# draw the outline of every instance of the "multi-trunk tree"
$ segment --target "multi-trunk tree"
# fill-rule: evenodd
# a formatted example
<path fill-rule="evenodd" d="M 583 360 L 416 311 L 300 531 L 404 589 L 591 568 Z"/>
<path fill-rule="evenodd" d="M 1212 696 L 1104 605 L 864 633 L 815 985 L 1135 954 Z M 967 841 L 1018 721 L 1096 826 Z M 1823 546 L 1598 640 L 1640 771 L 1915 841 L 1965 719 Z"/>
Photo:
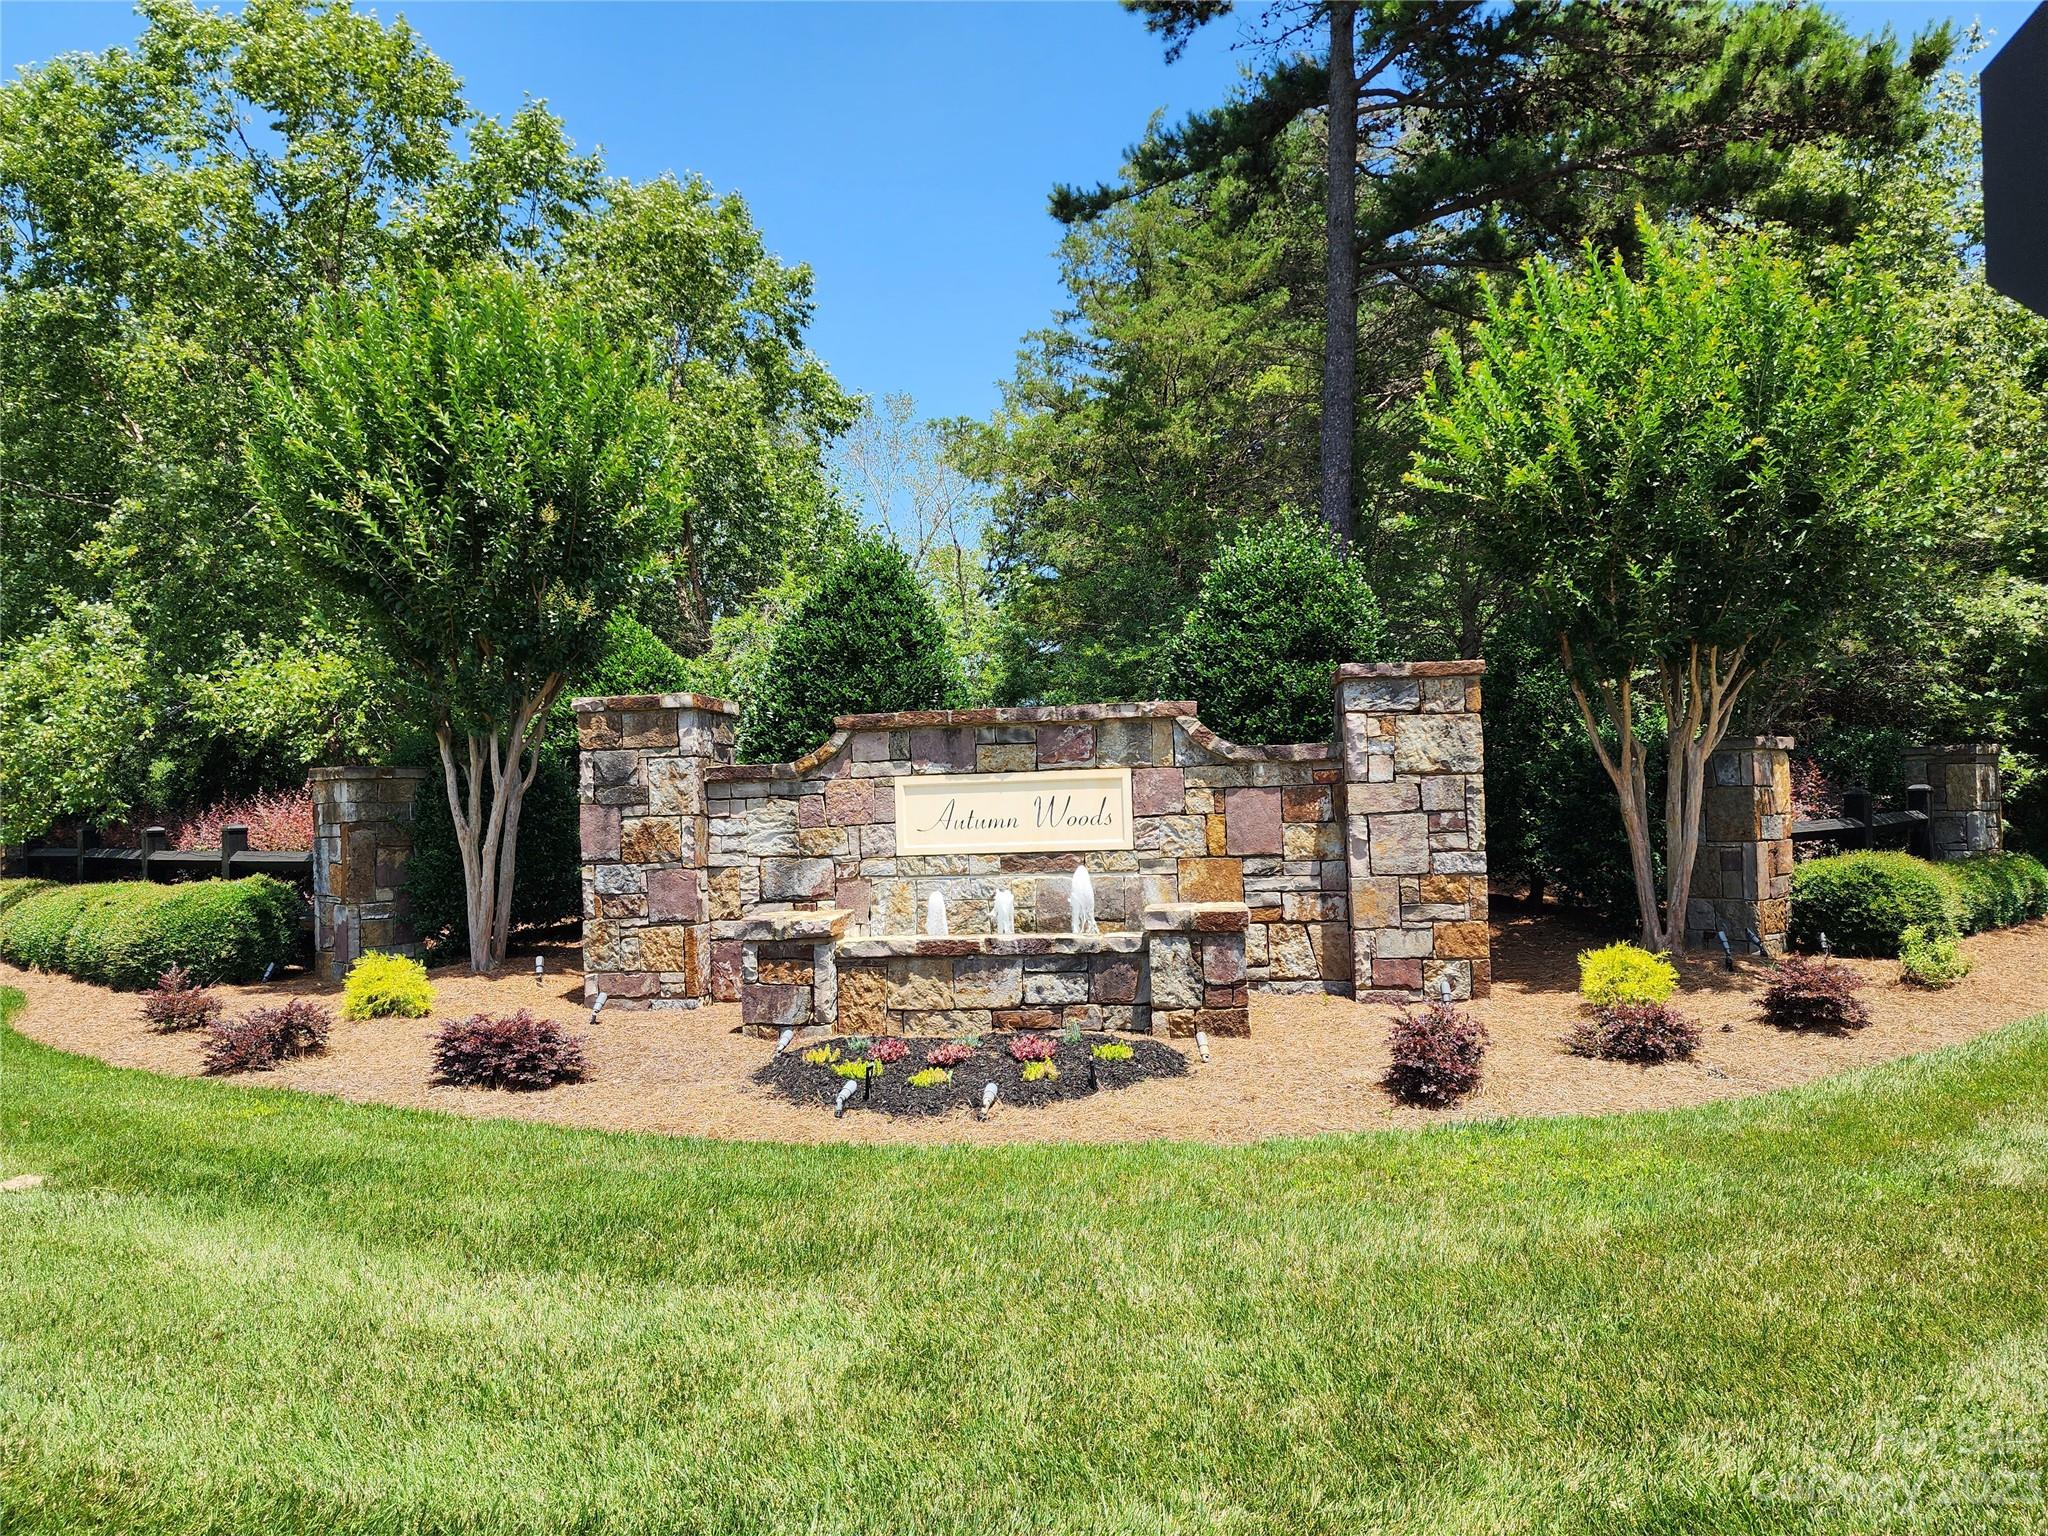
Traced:
<path fill-rule="evenodd" d="M 1963 444 L 1955 407 L 1906 322 L 1893 285 L 1847 265 L 1816 271 L 1763 236 L 1670 239 L 1645 222 L 1639 231 L 1640 271 L 1587 249 L 1579 262 L 1532 260 L 1509 296 L 1491 295 L 1468 362 L 1449 343 L 1424 404 L 1425 431 L 1411 478 L 1468 521 L 1481 556 L 1553 639 L 1587 732 L 1618 797 L 1636 885 L 1642 943 L 1656 950 L 1683 945 L 1707 764 L 1760 671 L 1808 647 L 1845 608 L 1876 603 L 1928 553 L 1949 518 Z M 1660 706 L 1665 726 L 1662 890 L 1655 872 L 1644 705 Z"/>

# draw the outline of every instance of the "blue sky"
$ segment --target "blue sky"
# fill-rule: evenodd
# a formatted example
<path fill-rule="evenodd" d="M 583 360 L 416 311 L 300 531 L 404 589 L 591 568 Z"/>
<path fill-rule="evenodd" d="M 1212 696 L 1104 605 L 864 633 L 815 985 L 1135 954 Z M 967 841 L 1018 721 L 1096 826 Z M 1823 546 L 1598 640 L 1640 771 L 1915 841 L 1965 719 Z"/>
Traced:
<path fill-rule="evenodd" d="M 582 146 L 601 145 L 613 171 L 643 179 L 667 170 L 701 172 L 718 190 L 741 192 L 780 257 L 812 264 L 818 279 L 812 345 L 847 386 L 870 393 L 910 392 L 925 415 L 984 414 L 995 405 L 1022 335 L 1048 319 L 1061 299 L 1046 195 L 1054 182 L 1109 178 L 1155 109 L 1173 116 L 1218 101 L 1238 75 L 1234 22 L 1209 27 L 1176 65 L 1164 65 L 1158 41 L 1108 0 L 1026 3 L 598 3 L 417 0 L 363 7 L 387 16 L 401 12 L 464 79 L 473 105 L 506 116 L 528 96 L 545 98 Z M 73 49 L 96 50 L 133 39 L 140 25 L 126 4 L 55 0 L 0 2 L 0 71 Z M 1931 18 L 1982 19 L 1997 41 L 2023 21 L 2030 5 L 1902 3 L 1837 5 L 1855 29 L 1911 32 Z"/>

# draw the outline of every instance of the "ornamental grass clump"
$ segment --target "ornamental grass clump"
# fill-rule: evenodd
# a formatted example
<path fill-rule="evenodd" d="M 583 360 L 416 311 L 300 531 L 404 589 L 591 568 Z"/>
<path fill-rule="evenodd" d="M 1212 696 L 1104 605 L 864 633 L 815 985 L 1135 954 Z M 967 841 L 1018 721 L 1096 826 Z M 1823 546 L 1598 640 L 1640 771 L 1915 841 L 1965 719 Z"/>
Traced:
<path fill-rule="evenodd" d="M 1483 1025 L 1451 1004 L 1439 1001 L 1393 1017 L 1389 1042 L 1392 1060 L 1383 1084 L 1402 1101 L 1428 1107 L 1448 1107 L 1477 1086 L 1488 1041 Z"/>
<path fill-rule="evenodd" d="M 325 1053 L 333 1018 L 329 1010 L 304 999 L 292 999 L 279 1005 L 257 1009 L 237 1020 L 212 1026 L 206 1040 L 202 1070 L 208 1076 L 272 1069 L 280 1061 Z"/>
<path fill-rule="evenodd" d="M 1957 941 L 1952 935 L 1928 932 L 1916 925 L 1905 930 L 1901 940 L 1900 959 L 1903 979 L 1912 984 L 1937 990 L 1952 985 L 1968 976 L 1973 963 L 1961 952 Z"/>
<path fill-rule="evenodd" d="M 1652 1005 L 1664 1003 L 1678 987 L 1678 971 L 1666 957 L 1627 943 L 1617 943 L 1581 953 L 1578 958 L 1581 996 L 1597 1007 L 1624 1005 Z"/>
<path fill-rule="evenodd" d="M 219 1019 L 224 1007 L 216 994 L 193 984 L 190 973 L 185 967 L 174 965 L 162 972 L 155 986 L 144 994 L 142 1008 L 144 1017 L 152 1029 L 161 1033 L 179 1032 L 212 1027 Z"/>
<path fill-rule="evenodd" d="M 1591 1058 L 1646 1064 L 1691 1059 L 1702 1041 L 1698 1023 L 1667 1004 L 1659 1003 L 1619 1003 L 1597 1008 L 1592 1018 L 1576 1024 L 1565 1042 L 1572 1054 Z"/>
<path fill-rule="evenodd" d="M 344 982 L 343 1017 L 353 1020 L 387 1017 L 419 1018 L 431 1013 L 436 995 L 422 963 L 409 957 L 373 951 L 364 953 L 352 966 Z"/>
<path fill-rule="evenodd" d="M 1857 995 L 1862 983 L 1847 969 L 1795 954 L 1786 956 L 1773 970 L 1759 1004 L 1759 1017 L 1780 1028 L 1838 1034 L 1865 1026 L 1871 1021 L 1867 1007 Z"/>
<path fill-rule="evenodd" d="M 434 1043 L 435 1084 L 535 1092 L 561 1083 L 582 1081 L 587 1074 L 583 1037 L 567 1035 L 559 1025 L 522 1009 L 509 1016 L 496 1018 L 481 1013 L 443 1026 Z"/>

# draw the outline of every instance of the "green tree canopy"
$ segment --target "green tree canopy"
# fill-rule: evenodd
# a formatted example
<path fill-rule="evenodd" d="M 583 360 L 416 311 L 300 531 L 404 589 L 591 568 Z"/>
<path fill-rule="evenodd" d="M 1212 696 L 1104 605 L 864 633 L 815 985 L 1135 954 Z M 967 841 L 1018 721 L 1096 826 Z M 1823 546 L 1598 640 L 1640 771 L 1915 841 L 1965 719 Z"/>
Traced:
<path fill-rule="evenodd" d="M 1886 281 L 1849 267 L 1814 274 L 1765 235 L 1721 243 L 1667 237 L 1644 221 L 1640 277 L 1620 257 L 1530 262 L 1512 294 L 1490 296 L 1469 366 L 1449 342 L 1424 404 L 1426 432 L 1413 480 L 1464 514 L 1482 558 L 1557 644 L 1586 726 L 1622 801 L 1645 944 L 1662 949 L 1683 942 L 1706 758 L 1722 740 L 1744 691 L 1769 662 L 1809 646 L 1845 605 L 1881 602 L 1888 585 L 1923 559 L 1943 527 L 1962 453 L 1953 404 L 1939 389 Z M 1655 880 L 1638 689 L 1660 702 L 1667 720 L 1664 907 Z M 1611 752 L 1602 737 L 1602 713 L 1616 740 Z"/>
<path fill-rule="evenodd" d="M 900 549 L 872 533 L 857 538 L 777 631 L 753 690 L 743 699 L 736 744 L 739 756 L 748 761 L 789 761 L 818 747 L 829 737 L 836 715 L 953 707 L 960 699 L 959 676 L 942 619 Z"/>
<path fill-rule="evenodd" d="M 1160 661 L 1160 695 L 1195 700 L 1203 722 L 1227 738 L 1244 743 L 1319 741 L 1330 737 L 1334 728 L 1333 671 L 1340 662 L 1378 660 L 1383 631 L 1377 602 L 1360 566 L 1335 545 L 1327 530 L 1299 515 L 1247 525 L 1206 571 L 1198 599 Z"/>
<path fill-rule="evenodd" d="M 300 347 L 259 383 L 249 445 L 250 472 L 269 524 L 321 603 L 374 641 L 435 731 L 464 865 L 471 962 L 481 972 L 504 957 L 520 805 L 538 765 L 547 712 L 568 677 L 599 657 L 611 611 L 624 605 L 673 531 L 675 459 L 671 415 L 646 352 L 618 344 L 593 312 L 548 294 L 537 279 L 490 267 L 452 275 L 377 280 L 363 297 L 336 295 L 318 305 Z"/>

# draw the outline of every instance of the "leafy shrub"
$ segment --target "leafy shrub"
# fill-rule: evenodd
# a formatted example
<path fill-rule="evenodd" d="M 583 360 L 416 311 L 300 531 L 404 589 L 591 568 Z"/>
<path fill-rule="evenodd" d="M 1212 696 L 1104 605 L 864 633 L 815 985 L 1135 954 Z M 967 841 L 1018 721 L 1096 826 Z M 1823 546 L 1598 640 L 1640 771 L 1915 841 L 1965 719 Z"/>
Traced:
<path fill-rule="evenodd" d="M 1960 952 L 1956 938 L 1946 934 L 1930 934 L 1917 926 L 1908 928 L 1902 936 L 1900 958 L 1904 980 L 1930 988 L 1942 988 L 1958 982 L 1970 972 L 1973 963 Z"/>
<path fill-rule="evenodd" d="M 868 1059 L 887 1065 L 902 1061 L 909 1052 L 908 1042 L 899 1037 L 884 1037 L 873 1041 L 866 1052 Z"/>
<path fill-rule="evenodd" d="M 292 887 L 261 875 L 232 881 L 208 880 L 169 886 L 143 882 L 108 882 L 46 888 L 26 895 L 0 915 L 0 959 L 29 968 L 64 971 L 80 979 L 128 990 L 148 987 L 174 964 L 188 970 L 195 984 L 242 983 L 258 979 L 267 965 L 287 963 L 297 948 L 303 901 Z"/>
<path fill-rule="evenodd" d="M 1135 1050 L 1130 1044 L 1123 1042 L 1104 1042 L 1092 1047 L 1091 1054 L 1095 1059 L 1103 1061 L 1120 1061 L 1132 1059 Z"/>
<path fill-rule="evenodd" d="M 841 1053 L 838 1047 L 829 1044 L 810 1048 L 802 1053 L 802 1059 L 808 1064 L 816 1066 L 825 1066 L 838 1062 L 841 1058 Z"/>
<path fill-rule="evenodd" d="M 910 1075 L 906 1081 L 912 1088 L 927 1089 L 944 1086 L 951 1081 L 952 1073 L 942 1068 L 928 1066 Z"/>
<path fill-rule="evenodd" d="M 1598 1007 L 1621 1005 L 1652 1005 L 1664 1003 L 1678 987 L 1678 971 L 1665 956 L 1650 953 L 1631 943 L 1617 943 L 1581 953 L 1578 958 L 1581 996 Z"/>
<path fill-rule="evenodd" d="M 219 848 L 224 827 L 234 824 L 247 826 L 250 850 L 259 851 L 301 851 L 313 848 L 315 813 L 310 789 L 302 786 L 298 789 L 267 791 L 226 799 L 175 819 L 168 829 L 172 847 L 183 850 Z"/>
<path fill-rule="evenodd" d="M 1022 1080 L 1028 1084 L 1043 1081 L 1056 1081 L 1059 1075 L 1056 1064 L 1049 1059 L 1034 1059 L 1026 1062 L 1022 1068 Z"/>
<path fill-rule="evenodd" d="M 212 1026 L 209 1032 L 204 1051 L 203 1072 L 209 1076 L 270 1069 L 279 1061 L 325 1052 L 333 1020 L 330 1011 L 305 999 L 293 999 L 275 1006 L 260 1008 L 237 1020 Z"/>
<path fill-rule="evenodd" d="M 344 981 L 343 1017 L 354 1020 L 387 1017 L 419 1018 L 431 1014 L 436 993 L 420 960 L 400 955 L 372 951 L 362 954 L 351 967 Z"/>
<path fill-rule="evenodd" d="M 1795 954 L 1786 956 L 1773 970 L 1759 1004 L 1759 1015 L 1764 1021 L 1782 1028 L 1838 1033 L 1864 1026 L 1870 1022 L 1867 1006 L 1857 995 L 1862 983 L 1845 968 Z"/>
<path fill-rule="evenodd" d="M 0 878 L 0 915 L 24 899 L 39 892 L 55 888 L 55 882 L 34 878 Z"/>
<path fill-rule="evenodd" d="M 926 1061 L 934 1067 L 948 1068 L 956 1066 L 970 1059 L 974 1053 L 973 1047 L 959 1041 L 946 1041 L 932 1047 L 926 1054 Z"/>
<path fill-rule="evenodd" d="M 1012 1037 L 1007 1043 L 1008 1054 L 1017 1062 L 1024 1063 L 1050 1060 L 1056 1053 L 1056 1044 L 1049 1036 L 1033 1033 L 1021 1033 Z"/>
<path fill-rule="evenodd" d="M 445 1085 L 531 1091 L 585 1079 L 584 1037 L 567 1035 L 558 1024 L 522 1010 L 498 1019 L 481 1013 L 443 1026 L 434 1038 L 434 1082 Z"/>
<path fill-rule="evenodd" d="M 883 1063 L 866 1057 L 834 1063 L 831 1068 L 834 1074 L 844 1078 L 859 1080 L 884 1075 L 886 1069 Z"/>
<path fill-rule="evenodd" d="M 1860 851 L 1809 860 L 1798 866 L 1793 877 L 1790 929 L 1792 941 L 1801 949 L 1814 950 L 1825 932 L 1833 949 L 1843 954 L 1896 957 L 1905 928 L 1918 926 L 1929 933 L 1954 933 L 1960 916 L 1954 884 L 1941 867 L 1900 852 Z"/>
<path fill-rule="evenodd" d="M 815 749 L 829 737 L 836 715 L 948 707 L 960 697 L 959 673 L 942 619 L 901 553 L 879 535 L 859 537 L 778 630 L 740 718 L 736 747 L 742 761 L 787 761 Z"/>
<path fill-rule="evenodd" d="M 1361 566 L 1336 546 L 1322 526 L 1303 516 L 1248 522 L 1205 572 L 1197 600 L 1161 656 L 1158 676 L 1164 697 L 1194 699 L 1204 723 L 1224 736 L 1245 744 L 1328 740 L 1333 730 L 1332 671 L 1337 664 L 1377 656 L 1384 633 L 1380 610 Z"/>
<path fill-rule="evenodd" d="M 156 1032 L 166 1033 L 212 1027 L 217 1022 L 223 1006 L 213 991 L 193 986 L 186 968 L 173 965 L 160 976 L 156 985 L 143 995 L 143 1017 Z"/>
<path fill-rule="evenodd" d="M 1953 882 L 1959 909 L 1959 925 L 1966 934 L 2007 926 L 2048 915 L 2048 867 L 2030 855 L 2019 853 L 1984 854 L 1937 866 Z"/>
<path fill-rule="evenodd" d="M 1700 1045 L 1701 1033 L 1698 1023 L 1663 1002 L 1619 1002 L 1598 1007 L 1592 1019 L 1578 1023 L 1567 1037 L 1567 1047 L 1574 1055 L 1637 1063 L 1656 1063 L 1676 1059 L 1690 1059 Z"/>
<path fill-rule="evenodd" d="M 1383 1085 L 1405 1102 L 1433 1107 L 1448 1106 L 1477 1086 L 1488 1041 L 1486 1031 L 1475 1019 L 1448 1003 L 1433 1002 L 1414 1011 L 1394 1015 L 1389 1041 L 1392 1061 Z"/>

